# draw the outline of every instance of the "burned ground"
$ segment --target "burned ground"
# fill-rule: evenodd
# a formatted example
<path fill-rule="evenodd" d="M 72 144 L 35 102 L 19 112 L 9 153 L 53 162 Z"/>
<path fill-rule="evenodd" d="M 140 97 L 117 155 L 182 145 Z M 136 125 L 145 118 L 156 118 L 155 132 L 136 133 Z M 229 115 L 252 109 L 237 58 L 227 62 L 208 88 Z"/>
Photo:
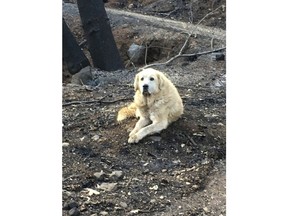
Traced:
<path fill-rule="evenodd" d="M 165 73 L 177 87 L 182 98 L 185 109 L 183 116 L 161 133 L 146 137 L 137 144 L 127 144 L 129 132 L 136 123 L 136 119 L 126 120 L 119 125 L 116 121 L 116 116 L 119 109 L 132 101 L 134 92 L 133 85 L 133 80 L 138 68 L 142 66 L 129 63 L 129 59 L 125 56 L 126 70 L 109 72 L 92 69 L 93 85 L 78 85 L 70 82 L 70 78 L 63 81 L 63 215 L 110 215 L 226 215 L 226 110 L 226 73 L 225 60 L 215 61 L 209 54 L 200 56 L 195 59 L 179 58 L 169 64 L 155 67 Z M 148 63 L 165 61 L 178 53 L 186 39 L 186 35 L 181 33 L 158 28 L 144 24 L 139 26 L 139 22 L 134 25 L 125 25 L 125 20 L 120 21 L 110 18 L 113 32 L 117 44 L 123 59 L 126 54 L 127 48 L 133 43 L 143 44 L 153 41 L 153 47 L 159 47 L 159 54 Z M 192 53 L 210 50 L 212 37 L 199 35 L 191 37 L 185 53 Z M 214 48 L 225 46 L 225 40 L 213 39 Z M 79 33 L 78 41 L 84 36 Z M 125 5 L 120 6 L 124 9 L 130 5 Z"/>

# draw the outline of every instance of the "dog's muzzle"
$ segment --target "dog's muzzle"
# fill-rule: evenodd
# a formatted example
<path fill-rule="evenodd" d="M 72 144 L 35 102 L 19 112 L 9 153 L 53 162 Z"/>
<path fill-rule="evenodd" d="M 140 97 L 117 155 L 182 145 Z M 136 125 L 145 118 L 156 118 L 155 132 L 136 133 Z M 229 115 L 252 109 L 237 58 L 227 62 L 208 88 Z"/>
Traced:
<path fill-rule="evenodd" d="M 150 95 L 149 90 L 148 92 L 148 87 L 149 87 L 146 83 L 144 86 L 143 84 L 143 89 L 142 94 L 145 96 Z"/>

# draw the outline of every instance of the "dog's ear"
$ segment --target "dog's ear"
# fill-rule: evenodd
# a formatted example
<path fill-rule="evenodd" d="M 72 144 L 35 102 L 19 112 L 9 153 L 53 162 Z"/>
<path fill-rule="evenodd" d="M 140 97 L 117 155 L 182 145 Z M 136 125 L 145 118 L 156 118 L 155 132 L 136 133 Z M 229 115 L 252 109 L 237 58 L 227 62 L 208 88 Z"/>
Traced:
<path fill-rule="evenodd" d="M 134 82 L 134 89 L 135 91 L 139 90 L 139 75 L 138 73 L 135 77 Z"/>
<path fill-rule="evenodd" d="M 158 85 L 159 90 L 163 89 L 165 84 L 165 78 L 163 74 L 159 72 L 157 73 Z"/>

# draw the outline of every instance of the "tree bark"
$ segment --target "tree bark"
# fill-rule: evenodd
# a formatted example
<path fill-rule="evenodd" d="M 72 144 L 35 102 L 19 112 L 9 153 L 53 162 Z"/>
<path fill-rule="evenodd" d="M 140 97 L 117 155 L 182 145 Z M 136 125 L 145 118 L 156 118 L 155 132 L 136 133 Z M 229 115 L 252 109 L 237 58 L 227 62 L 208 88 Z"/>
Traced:
<path fill-rule="evenodd" d="M 77 0 L 77 3 L 83 27 L 87 41 L 89 51 L 91 55 L 93 62 L 94 67 L 97 67 L 103 70 L 112 71 L 124 68 L 124 66 L 119 54 L 113 35 L 111 29 L 110 24 L 104 5 L 103 0 Z"/>
<path fill-rule="evenodd" d="M 68 70 L 71 74 L 75 74 L 81 70 L 83 68 L 89 65 L 90 65 L 89 61 L 77 43 L 76 40 L 71 32 L 64 19 L 62 21 L 62 28 L 63 33 L 62 37 L 62 51 L 63 61 L 66 63 Z"/>

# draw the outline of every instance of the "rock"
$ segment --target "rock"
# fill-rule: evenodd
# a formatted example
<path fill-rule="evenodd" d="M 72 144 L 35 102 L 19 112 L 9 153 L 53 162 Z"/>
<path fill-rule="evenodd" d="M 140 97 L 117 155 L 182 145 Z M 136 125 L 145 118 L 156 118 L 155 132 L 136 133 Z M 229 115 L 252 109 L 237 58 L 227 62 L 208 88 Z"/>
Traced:
<path fill-rule="evenodd" d="M 140 46 L 134 43 L 129 47 L 128 51 L 128 55 L 130 59 L 133 63 L 137 63 L 139 64 L 144 63 L 145 57 L 145 48 L 144 46 Z"/>
<path fill-rule="evenodd" d="M 68 213 L 70 216 L 79 216 L 80 215 L 80 211 L 75 207 L 71 209 L 70 209 Z"/>
<path fill-rule="evenodd" d="M 162 137 L 161 139 L 161 136 L 151 136 L 148 138 L 155 142 L 157 142 L 161 141 Z"/>
<path fill-rule="evenodd" d="M 96 172 L 93 174 L 97 180 L 101 181 L 104 180 L 105 174 L 102 170 L 100 172 Z"/>
<path fill-rule="evenodd" d="M 88 191 L 88 195 L 90 196 L 94 195 L 92 194 L 98 195 L 101 193 L 93 189 L 89 188 L 86 188 L 83 190 Z"/>
<path fill-rule="evenodd" d="M 69 210 L 70 209 L 69 204 L 70 203 L 64 203 L 63 208 L 61 209 L 65 210 Z"/>
<path fill-rule="evenodd" d="M 130 212 L 131 214 L 135 214 L 139 213 L 140 210 L 138 209 L 134 209 L 136 210 L 131 210 Z"/>
<path fill-rule="evenodd" d="M 158 188 L 158 185 L 154 185 L 153 187 L 149 187 L 150 190 L 156 190 L 154 191 L 158 190 L 159 186 Z"/>
<path fill-rule="evenodd" d="M 91 71 L 91 67 L 89 66 L 86 67 L 82 69 L 77 73 L 72 76 L 72 78 L 71 83 L 81 85 L 92 85 L 92 86 L 96 84 L 94 83 Z"/>
<path fill-rule="evenodd" d="M 145 169 L 142 173 L 143 175 L 144 173 L 144 175 L 149 173 L 149 169 Z"/>
<path fill-rule="evenodd" d="M 206 207 L 204 207 L 203 209 L 207 214 L 209 211 L 210 210 Z"/>
<path fill-rule="evenodd" d="M 111 191 L 116 187 L 117 183 L 105 183 L 107 182 L 103 183 L 97 186 L 97 188 L 101 189 L 105 191 Z"/>
<path fill-rule="evenodd" d="M 106 211 L 102 211 L 101 210 L 100 215 L 107 215 L 110 214 Z"/>
<path fill-rule="evenodd" d="M 123 171 L 113 171 L 109 176 L 110 179 L 113 180 L 118 180 L 123 179 L 124 176 Z"/>
<path fill-rule="evenodd" d="M 225 60 L 225 54 L 220 52 L 216 52 L 211 54 L 211 59 L 215 61 Z"/>
<path fill-rule="evenodd" d="M 68 202 L 64 203 L 63 208 L 63 210 L 69 210 L 73 208 L 77 208 L 78 207 L 78 203 L 74 202 L 76 201 L 70 201 L 72 202 Z"/>
<path fill-rule="evenodd" d="M 129 9 L 136 8 L 136 5 L 132 3 L 128 5 L 128 7 Z"/>
<path fill-rule="evenodd" d="M 63 142 L 62 145 L 62 147 L 68 147 L 69 145 L 69 143 L 67 142 Z"/>
<path fill-rule="evenodd" d="M 100 136 L 96 134 L 97 135 L 95 135 L 91 138 L 93 141 L 97 141 L 100 137 Z"/>
<path fill-rule="evenodd" d="M 127 208 L 128 207 L 127 203 L 123 202 L 120 202 L 119 205 L 123 208 Z"/>
<path fill-rule="evenodd" d="M 186 150 L 187 153 L 191 153 L 192 152 L 192 148 L 190 147 L 189 146 Z"/>

